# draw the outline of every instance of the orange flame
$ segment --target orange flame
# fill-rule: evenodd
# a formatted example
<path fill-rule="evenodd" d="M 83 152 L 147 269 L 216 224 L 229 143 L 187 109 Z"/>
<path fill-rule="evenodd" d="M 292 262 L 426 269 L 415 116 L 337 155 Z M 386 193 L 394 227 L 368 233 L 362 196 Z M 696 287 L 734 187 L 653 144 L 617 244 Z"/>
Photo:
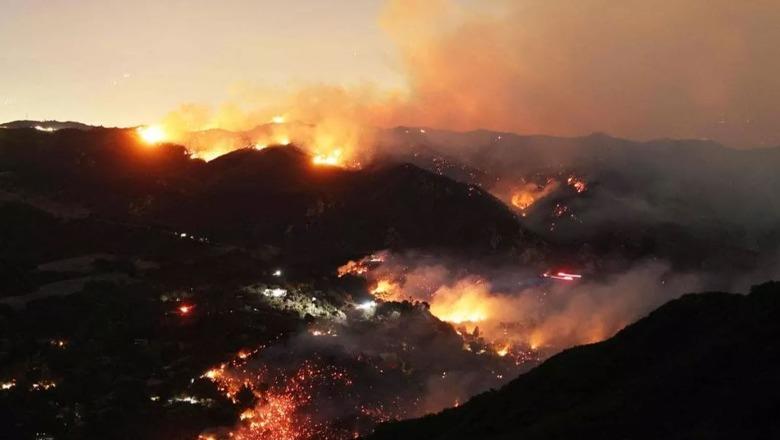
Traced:
<path fill-rule="evenodd" d="M 512 195 L 511 202 L 514 206 L 522 211 L 526 210 L 536 203 L 539 200 L 549 195 L 558 188 L 559 185 L 557 181 L 553 180 L 548 180 L 545 186 L 541 187 L 533 183 L 527 183 L 515 191 Z"/>

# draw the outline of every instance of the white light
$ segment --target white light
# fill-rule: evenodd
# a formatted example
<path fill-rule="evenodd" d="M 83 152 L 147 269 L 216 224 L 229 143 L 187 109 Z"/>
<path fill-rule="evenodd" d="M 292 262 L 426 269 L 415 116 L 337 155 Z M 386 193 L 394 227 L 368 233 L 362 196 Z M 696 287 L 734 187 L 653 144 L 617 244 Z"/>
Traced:
<path fill-rule="evenodd" d="M 263 295 L 269 297 L 278 298 L 286 296 L 287 292 L 285 289 L 277 288 L 273 288 L 275 289 L 266 289 L 263 291 Z"/>
<path fill-rule="evenodd" d="M 356 309 L 367 311 L 374 310 L 372 309 L 376 308 L 377 304 L 375 301 L 371 300 L 363 303 L 356 306 Z"/>

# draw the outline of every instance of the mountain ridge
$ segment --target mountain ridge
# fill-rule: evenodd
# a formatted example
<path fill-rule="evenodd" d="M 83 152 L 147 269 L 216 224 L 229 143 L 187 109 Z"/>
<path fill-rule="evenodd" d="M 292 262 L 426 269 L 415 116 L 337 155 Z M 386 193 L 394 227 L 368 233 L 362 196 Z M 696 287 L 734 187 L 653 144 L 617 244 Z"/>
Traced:
<path fill-rule="evenodd" d="M 780 375 L 774 367 L 780 360 L 780 345 L 776 342 L 780 332 L 780 282 L 770 282 L 752 288 L 749 295 L 719 293 L 689 294 L 667 303 L 606 341 L 565 350 L 502 388 L 479 395 L 461 406 L 419 419 L 381 425 L 368 440 L 381 440 L 393 438 L 421 439 L 598 438 L 774 438 L 780 430 L 772 415 L 780 403 Z"/>

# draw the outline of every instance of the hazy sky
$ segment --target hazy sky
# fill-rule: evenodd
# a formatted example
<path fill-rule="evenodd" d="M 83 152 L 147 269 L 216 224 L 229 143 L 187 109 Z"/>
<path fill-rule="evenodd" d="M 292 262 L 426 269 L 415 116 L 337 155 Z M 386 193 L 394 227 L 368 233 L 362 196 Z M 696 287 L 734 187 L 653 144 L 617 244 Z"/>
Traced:
<path fill-rule="evenodd" d="M 295 106 L 316 105 L 316 109 L 282 109 L 290 114 L 327 116 L 330 110 L 364 125 L 420 125 L 461 130 L 482 128 L 529 133 L 579 135 L 599 131 L 630 138 L 708 138 L 736 146 L 780 146 L 780 0 L 276 0 L 134 0 L 0 0 L 0 121 L 24 118 L 74 120 L 107 125 L 131 125 L 158 121 L 170 111 L 189 103 L 229 109 L 232 118 L 253 123 L 259 104 L 278 99 L 279 89 L 306 90 Z"/>
<path fill-rule="evenodd" d="M 129 125 L 154 120 L 184 102 L 219 102 L 242 82 L 267 85 L 313 82 L 352 84 L 368 81 L 397 85 L 400 81 L 398 73 L 391 68 L 392 46 L 376 24 L 382 2 L 378 0 L 298 0 L 292 1 L 236 0 L 211 1 L 201 0 L 0 0 L 0 121 L 25 118 L 77 120 L 108 125 Z"/>

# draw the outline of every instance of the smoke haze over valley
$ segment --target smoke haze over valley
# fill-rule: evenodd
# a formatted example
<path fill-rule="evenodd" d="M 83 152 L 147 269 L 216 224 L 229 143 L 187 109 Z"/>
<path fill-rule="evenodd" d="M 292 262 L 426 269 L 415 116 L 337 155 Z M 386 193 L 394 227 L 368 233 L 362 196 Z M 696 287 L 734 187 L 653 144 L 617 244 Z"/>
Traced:
<path fill-rule="evenodd" d="M 0 178 L 0 438 L 70 439 L 335 440 L 358 438 L 552 438 L 597 435 L 606 438 L 773 438 L 780 430 L 770 415 L 778 408 L 777 312 L 780 271 L 780 45 L 780 5 L 770 1 L 683 0 L 671 3 L 541 0 L 388 0 L 278 3 L 266 2 L 48 2 L 11 0 L 0 17 L 0 121 Z"/>

